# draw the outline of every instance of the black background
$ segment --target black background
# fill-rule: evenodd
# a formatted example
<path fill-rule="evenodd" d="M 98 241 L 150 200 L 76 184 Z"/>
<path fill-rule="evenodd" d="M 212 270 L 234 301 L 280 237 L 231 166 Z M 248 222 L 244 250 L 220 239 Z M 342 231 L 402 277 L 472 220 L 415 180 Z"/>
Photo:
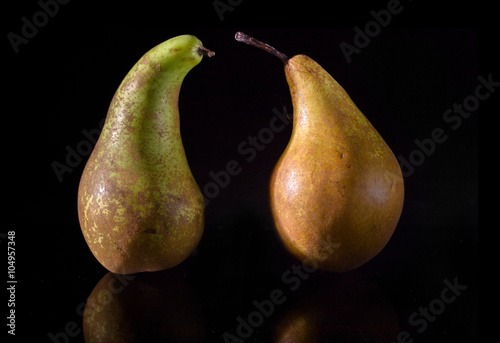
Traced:
<path fill-rule="evenodd" d="M 397 318 L 400 331 L 408 331 L 415 342 L 478 342 L 478 117 L 483 108 L 497 99 L 488 99 L 456 129 L 442 119 L 445 111 L 474 93 L 478 76 L 493 73 L 483 61 L 480 48 L 492 45 L 484 29 L 477 29 L 478 22 L 488 22 L 486 15 L 471 7 L 440 7 L 419 1 L 402 1 L 403 10 L 348 63 L 339 46 L 343 42 L 353 44 L 355 25 L 362 28 L 373 19 L 369 11 L 387 8 L 387 1 L 327 6 L 317 2 L 272 5 L 243 0 L 220 20 L 211 2 L 162 4 L 142 2 L 129 5 L 84 4 L 74 1 L 59 7 L 58 13 L 15 53 L 6 37 L 8 32 L 20 33 L 23 15 L 29 18 L 41 8 L 35 1 L 14 3 L 4 14 L 4 51 L 8 110 L 4 114 L 4 168 L 9 208 L 3 216 L 13 218 L 1 232 L 16 231 L 16 340 L 50 341 L 47 334 L 63 332 L 68 322 L 83 323 L 79 310 L 99 280 L 108 272 L 92 256 L 80 231 L 76 209 L 78 183 L 88 156 L 84 156 L 59 181 L 52 167 L 54 160 L 66 165 L 67 147 L 75 149 L 87 139 L 82 131 L 97 130 L 116 88 L 133 64 L 149 49 L 168 38 L 185 33 L 194 34 L 217 55 L 205 59 L 188 74 L 181 89 L 180 106 L 183 143 L 193 174 L 201 188 L 212 180 L 208 173 L 224 170 L 228 162 L 235 159 L 243 169 L 207 205 L 205 234 L 195 254 L 175 270 L 156 274 L 164 279 L 177 272 L 185 274 L 203 319 L 206 342 L 223 342 L 223 332 L 235 334 L 238 316 L 245 317 L 255 309 L 252 301 L 268 299 L 273 288 L 285 291 L 286 299 L 245 342 L 271 342 L 279 321 L 313 294 L 318 294 L 324 303 L 348 293 L 353 283 L 369 284 L 370 291 L 380 295 Z M 315 270 L 293 292 L 281 277 L 293 267 L 302 265 L 284 250 L 274 230 L 268 202 L 268 179 L 291 134 L 291 124 L 277 134 L 252 160 L 238 152 L 238 145 L 268 126 L 274 109 L 293 111 L 281 61 L 261 51 L 233 40 L 235 31 L 242 30 L 290 55 L 305 53 L 324 67 L 345 89 L 397 155 L 407 159 L 418 148 L 414 141 L 428 139 L 435 128 L 443 129 L 448 138 L 405 178 L 405 204 L 401 220 L 389 244 L 376 258 L 355 271 L 338 276 Z M 468 287 L 421 333 L 407 320 L 411 314 L 440 297 L 446 280 L 454 281 Z M 348 301 L 338 309 L 337 318 L 351 318 Z M 6 316 L 8 294 L 4 292 L 3 311 Z M 67 341 L 83 342 L 81 333 Z M 6 257 L 6 238 L 0 243 Z M 335 327 L 335 317 L 324 323 Z M 364 312 L 364 308 L 353 306 L 352 311 Z M 345 279 L 350 286 L 342 289 Z M 352 328 L 364 326 L 354 322 Z"/>

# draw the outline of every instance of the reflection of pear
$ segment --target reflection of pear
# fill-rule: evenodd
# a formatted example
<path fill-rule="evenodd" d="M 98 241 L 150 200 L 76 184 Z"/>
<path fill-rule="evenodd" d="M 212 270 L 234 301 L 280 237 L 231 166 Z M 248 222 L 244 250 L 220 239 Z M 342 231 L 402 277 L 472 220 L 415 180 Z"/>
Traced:
<path fill-rule="evenodd" d="M 199 305 L 190 292 L 185 280 L 180 276 L 173 275 L 170 271 L 156 273 L 124 276 L 108 273 L 97 284 L 88 299 L 85 308 L 83 320 L 83 330 L 86 343 L 169 342 L 203 342 L 204 332 L 204 322 Z"/>
<path fill-rule="evenodd" d="M 338 272 L 357 268 L 377 255 L 388 242 L 398 222 L 402 209 L 404 195 L 401 170 L 395 156 L 380 135 L 356 106 L 344 89 L 317 63 L 305 55 L 298 55 L 288 58 L 270 46 L 238 32 L 236 39 L 257 46 L 278 56 L 285 64 L 285 74 L 290 89 L 294 111 L 292 134 L 288 145 L 278 162 L 271 179 L 271 207 L 278 231 L 286 247 L 301 260 L 307 260 L 321 269 Z"/>
<path fill-rule="evenodd" d="M 280 319 L 276 329 L 275 343 L 320 343 L 324 342 L 361 343 L 371 343 L 392 342 L 400 331 L 396 312 L 384 294 L 372 282 L 362 275 L 358 274 L 347 273 L 340 276 L 336 275 L 325 280 L 321 280 L 319 286 L 313 289 Z"/>

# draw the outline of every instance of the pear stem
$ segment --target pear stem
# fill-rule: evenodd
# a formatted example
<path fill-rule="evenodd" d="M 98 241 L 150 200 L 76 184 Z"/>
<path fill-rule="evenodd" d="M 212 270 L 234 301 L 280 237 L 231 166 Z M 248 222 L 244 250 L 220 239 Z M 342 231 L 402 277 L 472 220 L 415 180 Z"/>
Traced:
<path fill-rule="evenodd" d="M 263 50 L 277 57 L 285 64 L 288 62 L 289 58 L 284 54 L 273 47 L 250 36 L 242 32 L 237 32 L 235 35 L 235 40 L 239 41 L 258 48 Z"/>
<path fill-rule="evenodd" d="M 198 54 L 206 56 L 211 57 L 215 55 L 215 52 L 208 49 L 203 46 L 200 46 L 198 49 Z"/>

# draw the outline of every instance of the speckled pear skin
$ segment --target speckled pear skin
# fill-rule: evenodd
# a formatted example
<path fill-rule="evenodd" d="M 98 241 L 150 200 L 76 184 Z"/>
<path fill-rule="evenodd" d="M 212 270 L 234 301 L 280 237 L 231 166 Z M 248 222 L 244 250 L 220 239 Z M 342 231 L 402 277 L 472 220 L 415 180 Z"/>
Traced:
<path fill-rule="evenodd" d="M 398 222 L 403 208 L 404 192 L 402 173 L 396 158 L 381 136 L 357 107 L 343 88 L 315 61 L 304 55 L 296 55 L 285 63 L 285 73 L 291 94 L 293 107 L 293 126 L 291 139 L 275 168 L 270 182 L 270 195 L 271 207 L 278 232 L 288 250 L 300 259 L 323 270 L 341 272 L 357 268 L 373 258 L 383 249 L 392 235 Z"/>
<path fill-rule="evenodd" d="M 181 139 L 178 101 L 181 85 L 187 73 L 202 60 L 202 55 L 198 49 L 203 45 L 195 36 L 183 35 L 168 40 L 151 49 L 133 66 L 120 85 L 111 102 L 102 132 L 82 174 L 78 192 L 78 212 L 81 229 L 89 248 L 100 263 L 112 273 L 126 274 L 167 269 L 184 261 L 194 250 L 202 237 L 204 224 L 204 203 L 202 195 L 189 167 Z"/>

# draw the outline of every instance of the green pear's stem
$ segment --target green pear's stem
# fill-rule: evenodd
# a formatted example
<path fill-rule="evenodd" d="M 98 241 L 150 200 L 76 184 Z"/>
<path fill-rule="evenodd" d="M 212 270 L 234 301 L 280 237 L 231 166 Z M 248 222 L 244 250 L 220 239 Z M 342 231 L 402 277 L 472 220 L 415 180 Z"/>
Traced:
<path fill-rule="evenodd" d="M 287 63 L 289 58 L 284 54 L 273 47 L 254 38 L 242 32 L 237 32 L 235 35 L 235 40 L 245 43 L 263 50 L 277 57 L 285 64 Z"/>
<path fill-rule="evenodd" d="M 206 56 L 211 57 L 215 55 L 215 52 L 212 51 L 208 49 L 203 46 L 200 46 L 198 49 L 198 54 Z"/>

